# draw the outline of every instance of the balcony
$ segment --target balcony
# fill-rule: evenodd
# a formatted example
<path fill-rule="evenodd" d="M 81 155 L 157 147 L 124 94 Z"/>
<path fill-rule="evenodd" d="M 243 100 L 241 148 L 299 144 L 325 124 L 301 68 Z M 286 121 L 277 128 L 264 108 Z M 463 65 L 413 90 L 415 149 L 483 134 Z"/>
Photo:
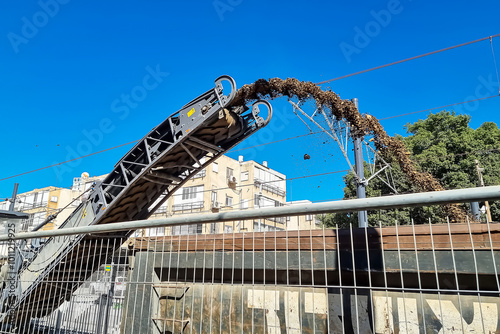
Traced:
<path fill-rule="evenodd" d="M 192 178 L 192 179 L 201 178 L 206 176 L 206 170 L 204 169 L 194 175 Z"/>
<path fill-rule="evenodd" d="M 272 221 L 276 223 L 283 224 L 287 223 L 286 222 L 286 217 L 268 217 L 270 218 L 266 218 L 266 220 Z"/>
<path fill-rule="evenodd" d="M 203 201 L 200 201 L 196 202 L 187 203 L 179 204 L 174 204 L 172 210 L 175 212 L 181 211 L 183 212 L 188 211 L 192 211 L 201 209 L 204 207 L 204 203 Z"/>
<path fill-rule="evenodd" d="M 20 201 L 16 201 L 15 208 L 16 211 L 21 211 L 32 210 L 38 208 L 44 208 L 48 206 L 48 201 L 39 202 L 33 203 L 27 203 Z"/>
<path fill-rule="evenodd" d="M 282 182 L 283 180 L 273 182 L 275 181 L 268 182 L 255 178 L 254 181 L 254 185 L 260 188 L 261 186 L 263 191 L 264 190 L 283 197 L 286 195 L 286 192 L 281 188 L 277 186 L 273 185 L 273 183 Z"/>

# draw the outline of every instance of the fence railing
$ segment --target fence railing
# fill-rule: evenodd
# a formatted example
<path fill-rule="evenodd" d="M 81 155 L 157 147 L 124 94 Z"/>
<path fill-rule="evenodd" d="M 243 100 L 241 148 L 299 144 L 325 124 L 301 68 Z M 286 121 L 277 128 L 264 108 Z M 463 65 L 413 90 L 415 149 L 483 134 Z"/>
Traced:
<path fill-rule="evenodd" d="M 416 206 L 500 199 L 500 186 L 356 200 L 205 214 L 46 231 L 31 232 L 0 236 L 0 256 L 3 260 L 2 296 L 12 296 L 4 300 L 0 325 L 3 331 L 13 333 L 303 333 L 493 333 L 499 331 L 500 293 L 500 224 L 494 222 L 478 223 L 466 218 L 463 222 L 436 224 L 432 220 L 422 224 L 412 224 L 411 218 L 385 226 L 374 221 L 367 228 L 324 226 L 304 217 L 318 214 L 354 212 L 358 210 L 393 210 Z M 25 263 L 36 257 L 40 248 L 75 242 L 75 237 L 85 233 L 77 252 L 66 258 L 79 259 L 51 265 L 57 260 L 46 256 L 47 266 L 34 273 L 27 272 Z M 297 216 L 302 223 L 284 230 L 268 219 L 269 228 L 260 232 L 255 229 L 257 219 Z M 113 231 L 138 230 L 129 240 L 115 239 Z M 37 278 L 41 287 L 23 295 L 18 295 L 19 287 L 29 287 Z M 196 226 L 196 233 L 172 233 L 174 229 L 184 225 Z M 21 271 L 11 271 L 17 264 Z"/>
<path fill-rule="evenodd" d="M 190 211 L 203 209 L 204 205 L 204 202 L 202 201 L 198 201 L 196 202 L 186 203 L 178 204 L 174 204 L 172 207 L 172 211 L 176 212 L 177 211 Z"/>
<path fill-rule="evenodd" d="M 255 178 L 254 186 L 258 187 L 262 187 L 262 189 L 278 195 L 281 196 L 285 196 L 286 194 L 285 190 L 281 188 L 281 187 L 270 182 L 268 182 Z M 285 182 L 282 180 L 278 181 L 276 182 Z"/>

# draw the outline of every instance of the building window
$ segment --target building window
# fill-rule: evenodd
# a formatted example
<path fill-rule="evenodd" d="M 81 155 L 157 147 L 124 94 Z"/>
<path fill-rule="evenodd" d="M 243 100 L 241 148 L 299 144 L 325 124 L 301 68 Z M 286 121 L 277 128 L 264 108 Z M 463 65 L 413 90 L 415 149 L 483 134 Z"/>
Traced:
<path fill-rule="evenodd" d="M 246 172 L 242 172 L 240 177 L 241 181 L 248 181 L 249 179 L 249 173 L 247 170 Z"/>
<path fill-rule="evenodd" d="M 200 202 L 203 206 L 204 194 L 205 190 L 203 185 L 199 186 L 183 187 L 176 191 L 174 198 L 174 205 L 191 204 L 196 202 Z"/>
<path fill-rule="evenodd" d="M 203 224 L 191 224 L 193 225 L 188 225 L 176 226 L 172 227 L 172 235 L 182 235 L 197 234 L 201 234 L 203 229 Z"/>
<path fill-rule="evenodd" d="M 212 191 L 211 196 L 211 200 L 212 204 L 216 202 L 217 202 L 217 191 Z"/>
<path fill-rule="evenodd" d="M 276 207 L 283 206 L 283 204 L 279 201 L 273 199 L 262 195 L 260 194 L 255 194 L 254 198 L 254 202 L 255 206 L 260 208 L 267 207 Z"/>
<path fill-rule="evenodd" d="M 194 175 L 192 178 L 194 179 L 199 178 L 205 177 L 206 175 L 206 170 L 204 169 Z"/>
<path fill-rule="evenodd" d="M 234 171 L 233 170 L 232 168 L 227 167 L 226 172 L 227 172 L 227 176 L 228 178 L 233 176 Z"/>
<path fill-rule="evenodd" d="M 214 162 L 215 163 L 212 163 L 213 172 L 216 173 L 218 173 L 218 163 Z"/>
<path fill-rule="evenodd" d="M 257 222 L 254 222 L 254 231 L 258 232 L 277 231 L 283 231 L 284 229 L 275 226 Z"/>
<path fill-rule="evenodd" d="M 261 188 L 261 189 L 283 197 L 286 195 L 285 190 L 285 186 L 286 186 L 285 182 L 284 177 L 279 176 L 268 171 L 258 168 L 254 168 L 254 180 L 255 186 Z"/>
<path fill-rule="evenodd" d="M 154 213 L 157 214 L 166 213 L 168 208 L 168 205 L 166 204 L 161 205 Z"/>
<path fill-rule="evenodd" d="M 233 205 L 233 198 L 231 196 L 227 196 L 226 194 L 226 201 L 225 205 L 229 207 L 232 207 Z"/>
<path fill-rule="evenodd" d="M 172 211 L 176 212 L 177 211 L 189 211 L 193 212 L 193 211 L 202 209 L 204 206 L 204 202 L 202 201 L 197 201 L 195 202 L 190 202 L 179 204 L 174 204 L 172 207 Z"/>
<path fill-rule="evenodd" d="M 196 186 L 192 187 L 187 187 L 183 188 L 182 196 L 182 200 L 194 199 L 196 198 L 197 188 Z"/>
<path fill-rule="evenodd" d="M 56 196 L 51 196 L 51 200 L 49 201 L 56 203 L 57 203 L 58 199 L 58 197 Z"/>
<path fill-rule="evenodd" d="M 257 194 L 255 194 L 254 197 L 254 206 L 256 207 L 260 207 L 260 199 L 261 195 Z"/>
<path fill-rule="evenodd" d="M 306 215 L 305 219 L 306 217 L 306 221 L 312 221 L 313 220 L 313 216 L 311 215 Z"/>
<path fill-rule="evenodd" d="M 241 199 L 240 205 L 240 209 L 246 209 L 248 208 L 248 204 L 249 200 L 247 199 L 243 199 L 242 201 Z"/>

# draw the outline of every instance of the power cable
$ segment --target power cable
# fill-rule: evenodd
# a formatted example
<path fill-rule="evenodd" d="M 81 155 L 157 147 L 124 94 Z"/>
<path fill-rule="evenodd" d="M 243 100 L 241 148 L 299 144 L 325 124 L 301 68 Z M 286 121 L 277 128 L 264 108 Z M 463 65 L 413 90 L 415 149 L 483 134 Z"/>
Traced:
<path fill-rule="evenodd" d="M 500 37 L 500 34 L 497 34 L 475 40 L 453 46 L 438 50 L 405 59 L 353 73 L 328 80 L 315 83 L 319 85 L 353 76 L 394 65 L 427 56 L 449 50 L 486 40 L 490 40 L 490 43 L 497 75 L 497 79 L 499 82 L 499 95 L 500 93 L 500 81 L 492 42 L 493 38 Z M 0 179 L 2 181 L 39 171 L 91 156 L 111 150 L 138 142 L 137 140 L 123 144 L 100 151 L 65 161 L 33 170 Z M 437 109 L 442 107 L 433 108 L 394 116 L 378 119 L 383 120 L 427 111 Z M 451 106 L 471 102 L 482 100 L 499 96 L 495 95 L 489 97 L 481 98 L 467 101 L 448 105 L 443 107 Z M 317 132 L 288 138 L 273 142 L 274 143 L 314 134 L 321 132 Z M 234 150 L 232 152 L 249 149 L 253 147 Z M 254 147 L 263 146 L 261 145 L 256 145 Z"/>
<path fill-rule="evenodd" d="M 350 170 L 338 170 L 336 171 L 327 172 L 323 173 L 306 175 L 288 178 L 276 180 L 259 182 L 259 186 L 261 184 L 267 184 L 271 183 L 287 181 L 291 181 L 299 179 L 309 178 L 329 175 L 347 172 Z M 249 183 L 251 184 L 240 185 L 233 187 L 227 187 L 198 191 L 190 192 L 190 194 L 196 194 L 214 191 L 224 190 L 228 190 L 230 189 L 235 190 L 235 188 L 242 188 L 252 186 L 256 186 L 255 183 Z"/>
<path fill-rule="evenodd" d="M 500 37 L 500 34 L 494 35 L 475 40 L 460 44 L 427 53 L 412 57 L 390 63 L 378 66 L 364 70 L 342 76 L 328 80 L 315 83 L 319 85 L 346 78 L 365 73 L 379 69 L 391 66 L 412 60 L 424 57 L 446 51 L 468 45 L 483 41 L 488 39 L 492 40 L 493 38 Z"/>
<path fill-rule="evenodd" d="M 309 178 L 329 175 L 348 172 L 348 170 L 338 170 L 334 171 L 316 174 L 305 175 L 294 177 L 277 180 L 259 182 L 259 184 L 266 184 L 285 181 L 291 181 L 299 179 Z M 228 190 L 230 189 L 235 190 L 234 188 L 242 188 L 246 187 L 255 186 L 255 183 L 250 183 L 252 184 L 239 185 L 233 188 L 232 187 L 225 187 L 221 188 L 190 192 L 192 194 L 196 194 L 209 192 L 223 190 Z M 47 208 L 47 214 L 52 212 L 57 211 L 56 215 L 64 210 L 81 197 L 92 188 L 89 188 L 77 197 L 72 200 L 71 202 L 61 209 L 57 209 Z M 66 189 L 65 187 L 60 189 Z"/>
<path fill-rule="evenodd" d="M 491 149 L 483 150 L 469 151 L 471 152 L 456 153 L 438 156 L 441 158 L 456 157 L 461 156 L 465 156 L 473 154 L 487 154 L 496 152 L 500 151 L 500 148 L 493 148 Z M 414 157 L 415 160 L 419 162 L 425 161 L 430 159 L 432 157 Z"/>
<path fill-rule="evenodd" d="M 500 93 L 499 95 L 493 95 L 485 97 L 464 101 L 450 104 L 431 108 L 421 110 L 417 111 L 390 116 L 382 118 L 378 118 L 379 122 L 380 121 L 406 116 L 419 113 L 426 112 L 438 109 L 444 109 L 453 106 L 479 101 L 485 100 L 497 97 L 500 97 Z M 307 136 L 319 134 L 326 131 L 316 131 L 318 132 L 313 132 L 305 134 L 287 138 L 271 142 L 265 143 L 260 144 L 244 148 L 241 148 L 236 150 L 232 150 L 228 152 L 236 152 L 268 145 L 289 140 Z"/>
<path fill-rule="evenodd" d="M 300 176 L 288 178 L 282 180 L 278 180 L 259 182 L 259 184 L 265 184 L 283 181 L 291 181 L 295 180 L 300 179 L 315 177 L 328 175 L 348 172 L 350 170 L 339 170 L 337 171 L 327 172 L 323 173 L 307 175 Z M 234 188 L 228 187 L 223 187 L 225 188 L 220 188 L 204 190 L 200 191 L 190 192 L 190 194 L 196 194 L 215 191 L 226 190 L 230 189 L 235 190 Z M 194 212 L 199 213 L 204 213 L 211 212 L 211 210 L 206 210 L 196 211 L 201 208 L 191 208 L 193 209 L 179 210 L 180 211 L 191 211 L 187 213 L 179 213 L 182 214 L 189 214 Z M 254 182 L 250 184 L 236 186 L 240 188 L 251 186 L 256 186 Z M 255 201 L 254 197 L 253 199 L 248 199 L 247 204 Z M 159 213 L 153 213 L 153 215 L 161 215 L 166 212 L 161 212 Z M 284 206 L 289 205 L 293 205 L 293 203 L 282 203 Z M 265 207 L 269 207 L 272 205 L 260 205 L 261 208 Z M 315 202 L 320 202 L 319 200 Z"/>
<path fill-rule="evenodd" d="M 500 81 L 498 69 L 496 61 L 496 59 L 494 51 L 492 38 L 490 36 L 490 45 L 492 53 L 493 60 L 495 68 L 497 78 L 497 82 L 499 86 L 499 95 L 500 93 Z"/>
<path fill-rule="evenodd" d="M 109 151 L 138 142 L 138 139 L 133 141 L 119 145 L 76 158 L 51 165 L 39 168 L 33 170 L 10 176 L 0 179 L 2 181 L 21 176 L 57 166 L 77 160 Z M 413 112 L 406 113 L 382 118 L 379 118 L 379 121 L 420 113 L 462 104 L 478 101 L 484 100 L 500 96 L 500 95 L 493 95 L 491 96 L 460 102 L 437 107 L 430 108 Z M 324 131 L 315 132 L 299 135 L 278 140 L 270 142 L 260 144 L 248 147 L 228 151 L 228 153 L 237 152 L 259 147 L 277 143 L 308 136 L 323 133 Z"/>
<path fill-rule="evenodd" d="M 228 153 L 236 152 L 250 149 L 258 147 L 265 145 L 273 144 L 289 140 L 296 139 L 302 137 L 308 136 L 321 133 L 325 132 L 323 131 L 316 131 L 318 132 L 313 132 L 309 133 L 286 138 L 274 141 L 256 145 L 248 147 L 228 151 Z"/>
<path fill-rule="evenodd" d="M 21 176 L 39 171 L 46 169 L 64 164 L 81 159 L 88 157 L 108 151 L 115 149 L 132 144 L 138 142 L 138 140 L 136 140 L 123 144 L 119 145 L 99 151 L 95 152 L 79 157 L 61 162 L 29 171 L 18 174 L 3 178 L 0 179 L 0 181 L 2 181 Z"/>
<path fill-rule="evenodd" d="M 444 109 L 448 107 L 474 102 L 488 99 L 498 97 L 500 96 L 500 93 L 499 95 L 495 95 L 479 98 L 451 104 L 446 105 L 427 109 L 412 112 L 381 118 L 378 119 L 379 121 L 406 116 L 419 113 L 430 111 L 438 109 Z"/>
<path fill-rule="evenodd" d="M 79 157 L 72 159 L 36 169 L 2 178 L 0 178 L 0 181 L 4 181 L 10 179 L 39 171 L 74 161 L 95 155 L 119 148 L 125 146 L 136 143 L 140 140 L 135 140 L 130 142 L 95 152 Z M 379 121 L 385 120 L 393 118 L 401 117 L 424 112 L 440 109 L 446 108 L 452 106 L 474 102 L 494 98 L 500 96 L 500 94 L 459 102 L 450 104 L 407 113 L 392 116 L 381 118 L 379 118 Z M 318 131 L 286 138 L 270 142 L 260 144 L 244 148 L 233 150 L 228 151 L 228 153 L 237 152 L 250 149 L 268 145 L 308 136 L 322 133 L 325 131 Z"/>

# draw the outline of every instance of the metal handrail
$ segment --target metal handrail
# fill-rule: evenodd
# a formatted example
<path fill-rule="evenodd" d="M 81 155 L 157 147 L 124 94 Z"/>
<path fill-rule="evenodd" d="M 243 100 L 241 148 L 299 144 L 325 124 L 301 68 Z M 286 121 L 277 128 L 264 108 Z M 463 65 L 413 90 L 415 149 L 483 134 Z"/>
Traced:
<path fill-rule="evenodd" d="M 482 187 L 420 193 L 347 200 L 319 203 L 311 203 L 277 207 L 231 211 L 184 216 L 176 216 L 168 218 L 152 220 L 139 220 L 126 222 L 58 229 L 54 230 L 20 233 L 14 236 L 0 235 L 0 241 L 83 234 L 109 232 L 181 225 L 189 224 L 210 223 L 229 221 L 275 217 L 292 216 L 298 216 L 306 214 L 319 214 L 337 212 L 346 212 L 362 210 L 387 209 L 402 207 L 427 206 L 436 204 L 459 203 L 500 199 L 500 186 Z"/>

